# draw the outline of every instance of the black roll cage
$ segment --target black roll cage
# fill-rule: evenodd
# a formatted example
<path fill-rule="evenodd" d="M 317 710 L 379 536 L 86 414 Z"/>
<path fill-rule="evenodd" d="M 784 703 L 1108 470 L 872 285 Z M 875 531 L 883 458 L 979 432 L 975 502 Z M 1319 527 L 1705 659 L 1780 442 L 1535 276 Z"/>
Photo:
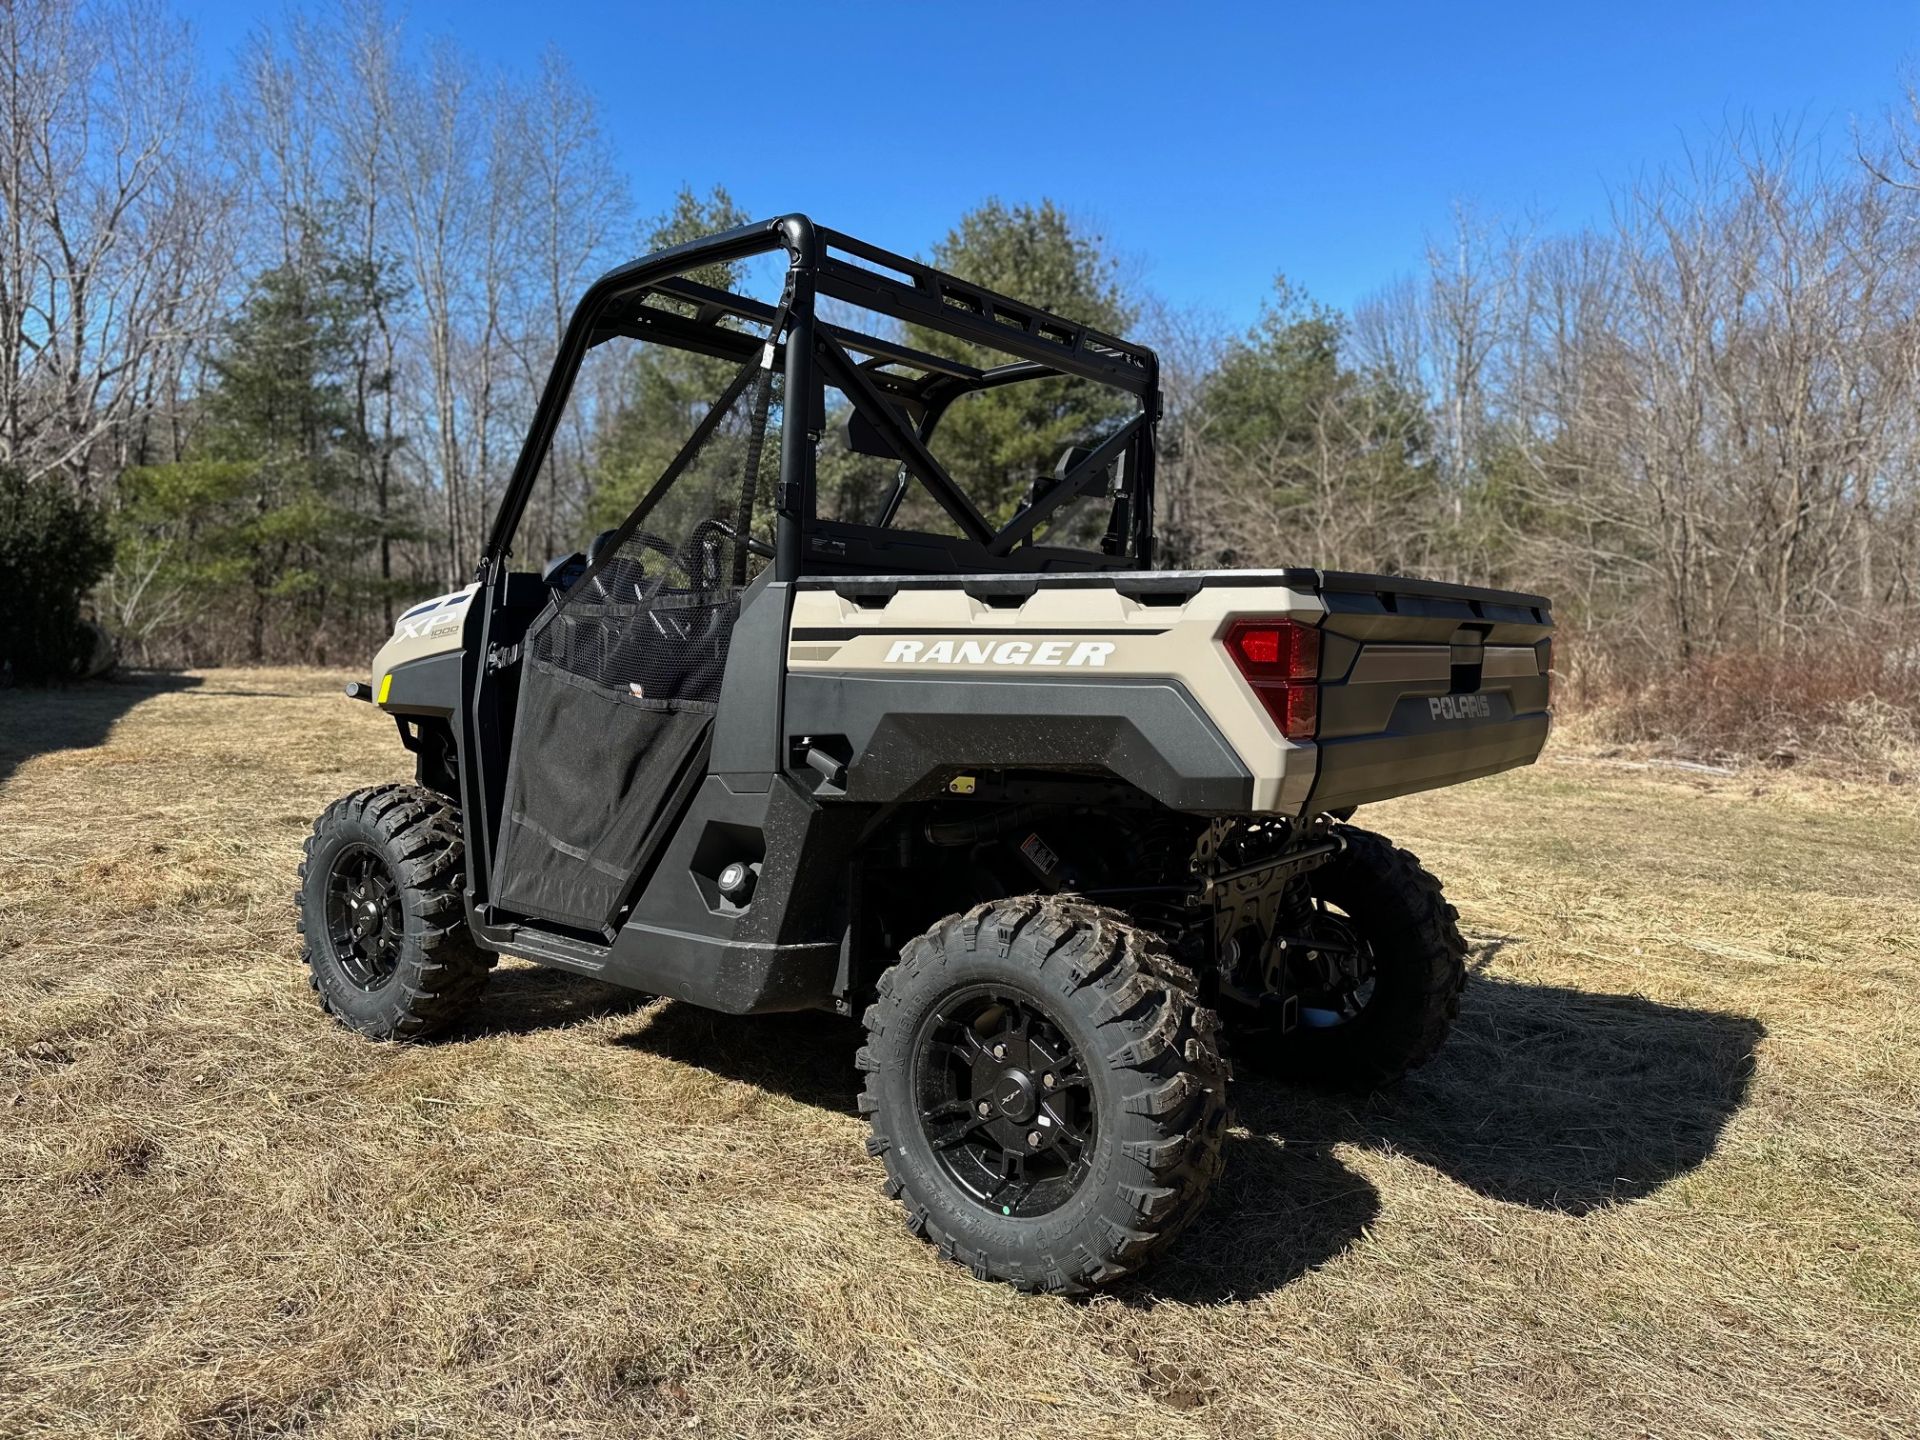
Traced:
<path fill-rule="evenodd" d="M 784 395 L 811 397 L 783 416 L 773 567 L 777 581 L 808 574 L 1143 569 L 1152 567 L 1155 428 L 1161 413 L 1157 358 L 1150 349 L 1059 317 L 791 214 L 660 251 L 612 270 L 591 285 L 574 311 L 489 535 L 476 579 L 501 574 L 585 353 L 602 340 L 619 334 L 744 363 L 771 346 L 766 363 L 784 367 Z M 1003 526 L 994 527 L 926 446 L 947 407 L 966 394 L 1050 376 L 1075 376 L 1133 395 L 1140 409 Z M 815 454 L 825 423 L 820 397 L 830 383 L 902 461 L 901 475 L 878 526 L 821 519 L 815 511 Z M 1034 533 L 1060 508 L 1102 483 L 1123 454 L 1124 555 L 1033 544 Z M 815 313 L 821 295 L 1015 356 L 1009 363 L 983 368 L 822 320 Z M 687 278 L 701 267 L 741 261 L 781 249 L 789 258 L 784 309 Z M 910 472 L 955 522 L 959 538 L 892 529 Z M 770 337 L 727 326 L 729 318 L 781 329 Z M 693 310 L 692 315 L 638 303 L 654 295 Z"/>

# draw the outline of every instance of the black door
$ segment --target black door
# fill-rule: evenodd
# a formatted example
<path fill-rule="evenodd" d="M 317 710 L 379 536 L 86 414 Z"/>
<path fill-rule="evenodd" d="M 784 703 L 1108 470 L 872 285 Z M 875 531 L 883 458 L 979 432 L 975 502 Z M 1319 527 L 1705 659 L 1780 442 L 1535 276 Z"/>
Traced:
<path fill-rule="evenodd" d="M 765 438 L 773 379 L 770 371 L 751 361 L 735 374 L 622 526 L 597 547 L 584 574 L 556 596 L 530 627 L 522 647 L 523 667 L 491 892 L 499 910 L 590 931 L 611 931 L 691 774 L 701 770 L 751 553 L 766 548 L 751 540 L 756 497 L 767 486 Z"/>

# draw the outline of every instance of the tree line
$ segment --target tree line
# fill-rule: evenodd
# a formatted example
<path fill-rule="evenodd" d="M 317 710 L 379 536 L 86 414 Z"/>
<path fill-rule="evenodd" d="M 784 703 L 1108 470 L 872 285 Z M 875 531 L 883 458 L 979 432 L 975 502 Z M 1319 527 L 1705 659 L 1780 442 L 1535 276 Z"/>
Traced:
<path fill-rule="evenodd" d="M 624 186 L 593 97 L 554 53 L 520 76 L 491 72 L 447 42 L 415 44 L 374 0 L 260 30 L 222 87 L 205 84 L 185 26 L 148 0 L 21 0 L 0 17 L 0 447 L 0 649 L 57 649 L 59 595 L 83 602 L 139 663 L 358 662 L 408 601 L 466 579 L 575 299 L 594 275 L 631 255 L 747 218 L 716 176 L 649 211 Z M 1342 314 L 1280 277 L 1246 333 L 1124 284 L 1119 252 L 1059 204 L 983 202 L 918 248 L 934 265 L 1157 348 L 1163 360 L 1161 564 L 1186 566 L 1310 564 L 1520 586 L 1551 594 L 1588 684 L 1753 655 L 1787 661 L 1846 643 L 1897 650 L 1914 617 L 1920 486 L 1920 260 L 1913 117 L 1863 131 L 1854 154 L 1820 156 L 1783 133 L 1721 135 L 1682 172 L 1640 179 L 1615 195 L 1609 222 L 1570 232 L 1457 212 L 1444 219 L 1417 270 Z M 602 390 L 558 435 L 527 525 L 544 557 L 621 516 L 707 377 L 697 362 L 644 358 L 596 381 Z M 947 441 L 970 457 L 990 511 L 1099 417 L 1026 385 L 954 415 Z M 822 491 L 854 498 L 873 477 L 829 442 Z"/>

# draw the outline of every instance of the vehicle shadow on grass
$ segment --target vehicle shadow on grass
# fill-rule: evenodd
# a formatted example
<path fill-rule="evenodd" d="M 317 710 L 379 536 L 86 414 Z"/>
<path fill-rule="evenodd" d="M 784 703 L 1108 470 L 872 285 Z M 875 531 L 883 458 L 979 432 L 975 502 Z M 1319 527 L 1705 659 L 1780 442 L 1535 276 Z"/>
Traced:
<path fill-rule="evenodd" d="M 1380 1200 L 1372 1185 L 1335 1157 L 1336 1145 L 1378 1148 L 1413 1157 L 1481 1194 L 1501 1201 L 1576 1216 L 1643 1197 L 1710 1158 L 1721 1133 L 1745 1100 L 1764 1026 L 1747 1016 L 1664 1005 L 1644 999 L 1478 976 L 1468 986 L 1458 1022 L 1439 1056 L 1392 1089 L 1369 1096 L 1338 1095 L 1237 1070 L 1234 1085 L 1235 1117 L 1251 1138 L 1230 1148 L 1227 1171 L 1212 1203 L 1160 1261 L 1118 1291 L 1127 1304 L 1218 1303 L 1265 1294 L 1342 1252 L 1375 1220 Z"/>
<path fill-rule="evenodd" d="M 650 1002 L 648 995 L 569 972 L 518 964 L 498 968 L 457 1025 L 438 1039 L 438 1043 L 454 1043 L 497 1035 L 516 1035 L 563 1028 L 604 1016 L 633 1012 Z"/>
<path fill-rule="evenodd" d="M 1256 1130 L 1246 1135 L 1229 1134 L 1223 1174 L 1202 1212 L 1157 1260 L 1113 1291 L 1129 1307 L 1151 1309 L 1160 1304 L 1217 1305 L 1253 1299 L 1276 1290 L 1339 1257 L 1360 1240 L 1382 1210 L 1379 1193 L 1367 1179 L 1339 1160 L 1329 1144 L 1285 1140 Z"/>
<path fill-rule="evenodd" d="M 34 688 L 24 687 L 0 690 L 0 783 L 4 783 L 19 766 L 43 753 L 99 747 L 119 720 L 139 704 L 158 695 L 194 688 L 203 683 L 199 676 L 153 671 L 122 672 L 109 679 L 80 682 L 64 687 Z"/>
<path fill-rule="evenodd" d="M 1439 1057 L 1392 1090 L 1369 1096 L 1336 1095 L 1263 1077 L 1240 1066 L 1233 1097 L 1239 1132 L 1230 1135 L 1224 1175 L 1206 1209 L 1163 1257 L 1116 1293 L 1128 1305 L 1229 1303 L 1266 1294 L 1337 1257 L 1360 1239 L 1382 1208 L 1377 1190 L 1335 1154 L 1337 1145 L 1377 1148 L 1411 1156 L 1491 1199 L 1577 1216 L 1639 1198 L 1705 1161 L 1745 1099 L 1763 1026 L 1751 1017 L 1664 1005 L 1650 1000 L 1479 976 L 1469 985 L 1456 1028 Z M 617 1043 L 693 1065 L 839 1113 L 854 1114 L 860 1079 L 851 1061 L 862 1035 L 856 1022 L 823 1014 L 737 1018 L 670 1003 Z"/>
<path fill-rule="evenodd" d="M 1240 1121 L 1253 1129 L 1302 1140 L 1374 1145 L 1416 1157 L 1483 1195 L 1511 1203 L 1577 1215 L 1642 1197 L 1706 1160 L 1745 1099 L 1764 1027 L 1751 1016 L 1664 1005 L 1642 998 L 1477 976 L 1469 983 L 1455 1027 L 1439 1056 L 1391 1090 L 1365 1097 L 1332 1095 L 1257 1079 L 1237 1087 Z"/>
<path fill-rule="evenodd" d="M 864 1033 L 856 1020 L 821 1012 L 743 1016 L 723 1014 L 680 1002 L 670 1002 L 650 1014 L 642 1026 L 617 1038 L 620 1045 L 693 1066 L 833 1112 L 854 1116 L 862 1080 L 853 1063 Z"/>

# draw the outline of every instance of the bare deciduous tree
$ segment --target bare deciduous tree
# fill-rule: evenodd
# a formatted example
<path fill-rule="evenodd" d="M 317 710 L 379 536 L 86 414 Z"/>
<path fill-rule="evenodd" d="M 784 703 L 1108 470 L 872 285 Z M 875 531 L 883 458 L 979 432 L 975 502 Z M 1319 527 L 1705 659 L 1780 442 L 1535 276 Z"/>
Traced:
<path fill-rule="evenodd" d="M 179 377 L 183 354 L 201 335 L 229 275 L 223 245 L 224 188 L 205 166 L 190 44 L 182 26 L 148 5 L 34 0 L 0 7 L 0 275 L 0 460 L 34 478 L 58 475 L 92 488 L 111 476 L 134 417 Z"/>

